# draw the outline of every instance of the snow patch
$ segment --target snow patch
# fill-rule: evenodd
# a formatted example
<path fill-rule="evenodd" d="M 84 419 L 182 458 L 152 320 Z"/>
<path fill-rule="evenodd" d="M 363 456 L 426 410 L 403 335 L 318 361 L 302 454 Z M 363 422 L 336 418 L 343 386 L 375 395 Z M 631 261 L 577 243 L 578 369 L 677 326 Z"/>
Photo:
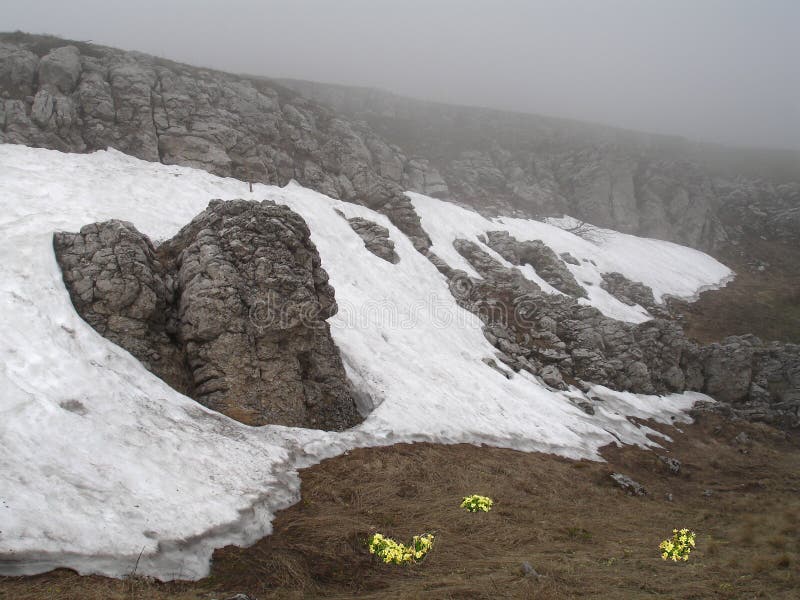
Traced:
<path fill-rule="evenodd" d="M 600 287 L 603 273 L 619 272 L 632 281 L 639 281 L 652 288 L 656 301 L 661 302 L 668 296 L 686 299 L 696 298 L 698 292 L 726 285 L 733 276 L 732 270 L 700 251 L 665 241 L 638 237 L 587 225 L 588 236 L 582 237 L 568 230 L 581 224 L 571 217 L 541 221 L 503 217 L 488 219 L 470 210 L 413 192 L 406 192 L 432 241 L 432 250 L 453 268 L 462 269 L 475 278 L 479 276 L 465 258 L 452 247 L 454 239 L 463 238 L 480 244 L 484 250 L 489 251 L 478 239 L 488 231 L 505 231 L 520 241 L 541 240 L 558 255 L 568 252 L 580 261 L 579 265 L 564 263 L 587 292 L 589 298 L 578 301 L 595 307 L 608 317 L 634 323 L 642 322 L 653 318 L 642 306 L 628 306 Z M 542 280 L 529 264 L 520 269 L 524 276 L 540 285 L 545 293 L 555 292 L 549 285 L 542 285 Z"/>
<path fill-rule="evenodd" d="M 298 499 L 297 469 L 357 447 L 416 441 L 484 443 L 504 447 L 599 459 L 598 448 L 612 442 L 652 445 L 648 430 L 631 423 L 626 416 L 688 422 L 685 410 L 703 395 L 643 396 L 595 389 L 596 415 L 589 416 L 570 402 L 580 391 L 554 392 L 528 373 L 507 379 L 480 361 L 496 351 L 484 338 L 479 318 L 457 306 L 442 276 L 383 215 L 291 184 L 284 188 L 248 184 L 188 168 L 144 162 L 112 150 L 82 155 L 0 144 L 0 356 L 0 574 L 36 573 L 60 566 L 120 577 L 130 572 L 141 553 L 138 572 L 164 579 L 193 579 L 207 575 L 212 549 L 230 543 L 245 545 L 270 532 L 273 513 Z M 375 403 L 366 421 L 350 431 L 336 433 L 275 426 L 249 427 L 208 410 L 172 389 L 143 368 L 134 357 L 93 331 L 74 311 L 53 254 L 52 233 L 111 218 L 127 220 L 153 239 L 168 239 L 215 198 L 269 199 L 289 206 L 305 218 L 335 288 L 340 311 L 329 322 L 350 378 Z M 599 277 L 600 270 L 617 270 L 669 294 L 690 290 L 693 280 L 639 274 L 640 249 L 663 250 L 662 244 L 611 241 L 599 247 L 546 224 L 518 220 L 491 222 L 450 204 L 411 195 L 439 254 L 454 267 L 468 267 L 452 248 L 452 239 L 504 227 L 520 239 L 542 239 L 557 251 L 596 259 L 599 266 L 573 269 L 579 281 Z M 395 266 L 371 254 L 337 209 L 349 216 L 362 216 L 387 227 L 401 261 Z M 710 284 L 718 274 L 702 256 L 696 259 L 708 267 L 703 284 Z M 685 255 L 675 249 L 673 258 L 684 261 Z"/>

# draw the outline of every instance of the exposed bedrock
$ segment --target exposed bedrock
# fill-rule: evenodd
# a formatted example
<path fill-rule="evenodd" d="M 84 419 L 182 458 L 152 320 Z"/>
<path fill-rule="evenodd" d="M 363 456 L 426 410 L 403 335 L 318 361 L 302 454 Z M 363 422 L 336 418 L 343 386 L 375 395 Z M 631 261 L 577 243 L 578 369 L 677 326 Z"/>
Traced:
<path fill-rule="evenodd" d="M 491 231 L 486 234 L 487 245 L 494 250 L 513 265 L 530 264 L 539 276 L 555 288 L 562 292 L 575 297 L 587 297 L 584 287 L 580 286 L 561 258 L 541 240 L 518 241 L 507 232 L 503 231 Z"/>
<path fill-rule="evenodd" d="M 347 220 L 351 227 L 363 240 L 366 248 L 375 255 L 393 264 L 399 263 L 400 258 L 395 251 L 394 247 L 394 243 L 390 238 L 388 229 L 370 220 L 360 217 L 354 217 Z"/>
<path fill-rule="evenodd" d="M 497 358 L 515 371 L 525 369 L 540 377 L 551 387 L 560 388 L 565 383 L 585 388 L 585 382 L 602 384 L 613 389 L 652 394 L 662 394 L 689 390 L 706 392 L 739 416 L 790 426 L 800 426 L 800 346 L 775 342 L 765 343 L 754 336 L 729 337 L 722 342 L 703 346 L 689 340 L 676 322 L 665 318 L 658 318 L 638 324 L 622 322 L 605 316 L 593 307 L 582 304 L 570 296 L 547 294 L 515 268 L 504 267 L 476 243 L 460 239 L 453 244 L 483 278 L 472 278 L 462 271 L 451 269 L 436 256 L 429 257 L 449 279 L 451 291 L 460 305 L 477 314 L 485 322 L 484 335 L 498 350 Z M 612 276 L 608 279 L 632 295 L 642 294 L 641 301 L 652 297 L 652 291 L 644 285 Z"/>
<path fill-rule="evenodd" d="M 345 119 L 330 110 L 264 78 L 238 76 L 176 63 L 146 55 L 43 36 L 7 34 L 0 36 L 0 142 L 25 144 L 73 152 L 85 152 L 111 147 L 142 159 L 199 168 L 221 176 L 231 176 L 247 181 L 284 185 L 292 179 L 332 197 L 360 203 L 386 214 L 422 250 L 430 244 L 405 193 L 407 168 L 431 191 L 437 187 L 435 175 L 424 170 L 425 162 L 411 162 L 398 148 L 390 146 L 365 123 Z"/>
<path fill-rule="evenodd" d="M 553 118 L 481 108 L 450 105 L 402 97 L 380 90 L 284 79 L 286 85 L 337 110 L 341 115 L 368 122 L 390 144 L 396 144 L 417 158 L 429 177 L 415 176 L 409 189 L 431 194 L 424 186 L 435 185 L 435 192 L 469 203 L 487 215 L 556 216 L 564 213 L 602 227 L 671 241 L 708 250 L 753 234 L 795 243 L 800 239 L 800 162 L 796 151 L 771 151 L 724 148 L 675 138 Z"/>
<path fill-rule="evenodd" d="M 636 282 L 629 279 L 620 273 L 616 272 L 603 273 L 601 287 L 623 303 L 630 306 L 637 304 L 650 311 L 658 307 L 651 288 L 640 282 Z"/>
<path fill-rule="evenodd" d="M 156 247 L 130 223 L 115 220 L 84 226 L 79 233 L 55 233 L 53 246 L 75 309 L 97 331 L 130 352 L 164 381 L 210 408 L 251 425 L 275 424 L 342 430 L 360 421 L 352 392 L 326 320 L 337 312 L 335 296 L 303 218 L 286 207 L 264 202 L 215 201 L 172 239 Z"/>
<path fill-rule="evenodd" d="M 147 55 L 45 36 L 0 33 L 0 141 L 79 152 L 112 147 L 143 159 L 202 168 L 219 175 L 282 186 L 292 179 L 330 196 L 366 205 L 385 214 L 424 251 L 430 244 L 403 189 L 466 202 L 483 213 L 533 217 L 569 215 L 596 225 L 707 249 L 750 236 L 763 235 L 795 244 L 800 237 L 800 186 L 796 155 L 746 153 L 690 143 L 684 140 L 538 116 L 412 100 L 376 90 L 235 75 L 176 63 Z M 781 179 L 772 181 L 772 158 L 780 165 Z"/>

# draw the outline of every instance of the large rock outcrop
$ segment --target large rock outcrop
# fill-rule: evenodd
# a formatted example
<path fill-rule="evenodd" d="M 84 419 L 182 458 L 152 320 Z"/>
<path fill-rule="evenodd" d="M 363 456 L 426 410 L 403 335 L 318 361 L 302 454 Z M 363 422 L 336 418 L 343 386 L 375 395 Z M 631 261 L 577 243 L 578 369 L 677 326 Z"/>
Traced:
<path fill-rule="evenodd" d="M 775 231 L 781 239 L 800 242 L 800 160 L 795 152 L 741 152 L 660 136 L 538 116 L 418 101 L 375 90 L 296 81 L 237 76 L 101 46 L 17 33 L 0 35 L 0 141 L 80 152 L 111 147 L 144 159 L 198 167 L 223 176 L 282 185 L 292 179 L 328 195 L 369 206 L 386 214 L 422 251 L 430 244 L 403 189 L 467 202 L 483 213 L 540 217 L 567 214 L 599 226 L 672 241 L 707 250 L 743 236 Z"/>
<path fill-rule="evenodd" d="M 189 166 L 247 181 L 284 185 L 292 179 L 332 197 L 360 203 L 384 213 L 422 249 L 430 244 L 407 197 L 403 194 L 404 168 L 408 160 L 398 148 L 390 146 L 364 123 L 341 118 L 332 111 L 266 79 L 238 76 L 176 63 L 146 55 L 48 37 L 3 33 L 0 37 L 0 142 L 25 144 L 73 152 L 84 152 L 111 147 L 145 160 Z"/>
<path fill-rule="evenodd" d="M 451 269 L 437 257 L 432 261 L 448 277 L 451 290 L 459 304 L 478 315 L 485 324 L 484 336 L 498 349 L 496 358 L 515 371 L 528 370 L 553 387 L 562 388 L 568 383 L 586 388 L 586 383 L 598 383 L 614 389 L 649 394 L 664 394 L 689 390 L 706 392 L 732 413 L 743 417 L 791 426 L 800 426 L 800 345 L 772 342 L 767 344 L 754 336 L 733 336 L 715 344 L 701 345 L 687 338 L 680 326 L 669 318 L 657 318 L 638 324 L 622 322 L 605 316 L 593 307 L 581 304 L 572 296 L 547 294 L 516 269 L 503 266 L 474 242 L 457 238 L 453 245 L 480 274 L 482 279 L 471 278 L 462 271 Z M 612 276 L 608 279 L 618 288 L 633 289 L 645 299 L 652 298 L 652 291 L 644 285 Z"/>
<path fill-rule="evenodd" d="M 174 387 L 215 410 L 251 425 L 274 424 L 341 430 L 359 422 L 354 398 L 326 320 L 338 311 L 334 293 L 303 219 L 285 206 L 243 201 L 215 201 L 172 239 L 156 247 L 130 223 L 115 221 L 87 225 L 78 233 L 58 233 L 53 237 L 56 256 L 75 308 L 92 327 L 140 359 L 146 367 Z"/>
<path fill-rule="evenodd" d="M 634 234 L 668 240 L 709 251 L 752 232 L 766 232 L 766 236 L 800 242 L 800 154 L 795 151 L 731 149 L 668 136 L 648 134 L 562 119 L 473 107 L 448 105 L 397 96 L 381 90 L 293 80 L 280 81 L 305 96 L 327 104 L 345 116 L 366 121 L 391 144 L 396 144 L 416 159 L 406 165 L 407 188 L 426 193 L 434 192 L 470 204 L 486 214 L 531 217 L 570 215 L 592 224 Z"/>
<path fill-rule="evenodd" d="M 587 292 L 577 281 L 562 259 L 556 255 L 554 251 L 540 240 L 520 241 L 512 237 L 507 231 L 491 231 L 486 233 L 486 244 L 513 265 L 521 265 L 528 264 L 534 268 L 537 274 L 556 289 L 571 296 L 578 297 L 587 297 Z"/>

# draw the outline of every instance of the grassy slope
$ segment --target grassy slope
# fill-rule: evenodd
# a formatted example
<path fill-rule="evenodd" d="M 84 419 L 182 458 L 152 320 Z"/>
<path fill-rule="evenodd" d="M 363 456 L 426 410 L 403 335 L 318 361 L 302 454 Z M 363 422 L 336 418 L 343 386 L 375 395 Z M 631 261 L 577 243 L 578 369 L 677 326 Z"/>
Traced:
<path fill-rule="evenodd" d="M 736 272 L 736 279 L 723 289 L 704 292 L 694 304 L 677 303 L 673 305 L 684 317 L 684 327 L 690 336 L 704 343 L 720 340 L 727 336 L 752 333 L 766 340 L 800 343 L 800 248 L 788 243 L 750 239 L 739 247 L 730 247 L 720 253 L 717 258 Z M 764 271 L 757 271 L 756 261 L 769 264 Z"/>
<path fill-rule="evenodd" d="M 608 447 L 605 464 L 472 446 L 400 445 L 387 448 L 357 450 L 303 471 L 303 502 L 277 515 L 274 534 L 248 549 L 224 548 L 215 554 L 212 576 L 200 582 L 161 584 L 140 579 L 118 581 L 58 571 L 37 577 L 0 579 L 0 597 L 21 600 L 46 598 L 65 599 L 225 598 L 240 591 L 257 598 L 543 598 L 795 598 L 800 584 L 800 462 L 799 440 L 765 426 L 727 423 L 709 415 L 681 432 L 668 428 L 675 441 L 672 454 L 684 463 L 680 475 L 672 476 L 653 450 Z M 407 568 L 375 564 L 363 543 L 374 529 L 404 539 L 429 530 L 437 534 L 434 550 L 422 564 Z M 687 564 L 664 563 L 656 547 L 677 526 L 696 529 L 699 547 Z M 650 492 L 647 497 L 628 497 L 610 483 L 608 475 L 618 469 L 644 484 Z M 472 492 L 491 495 L 497 502 L 489 514 L 469 514 L 457 508 L 461 497 Z M 538 580 L 524 577 L 519 565 L 528 560 L 543 576 Z M 747 431 L 752 441 L 742 446 L 732 440 L 740 431 Z"/>

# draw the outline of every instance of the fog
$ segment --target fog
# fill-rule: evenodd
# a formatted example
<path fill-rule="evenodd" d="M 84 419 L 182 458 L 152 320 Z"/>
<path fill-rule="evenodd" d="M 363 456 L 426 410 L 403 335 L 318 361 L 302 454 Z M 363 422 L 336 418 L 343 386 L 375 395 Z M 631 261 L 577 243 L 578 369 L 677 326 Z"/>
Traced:
<path fill-rule="evenodd" d="M 151 53 L 194 64 L 254 74 L 379 87 L 405 95 L 446 102 L 503 108 L 585 120 L 733 145 L 800 148 L 800 3 L 796 0 L 583 0 L 483 0 L 225 0 L 139 0 L 126 3 L 106 0 L 3 0 L 0 29 L 47 33 Z"/>

